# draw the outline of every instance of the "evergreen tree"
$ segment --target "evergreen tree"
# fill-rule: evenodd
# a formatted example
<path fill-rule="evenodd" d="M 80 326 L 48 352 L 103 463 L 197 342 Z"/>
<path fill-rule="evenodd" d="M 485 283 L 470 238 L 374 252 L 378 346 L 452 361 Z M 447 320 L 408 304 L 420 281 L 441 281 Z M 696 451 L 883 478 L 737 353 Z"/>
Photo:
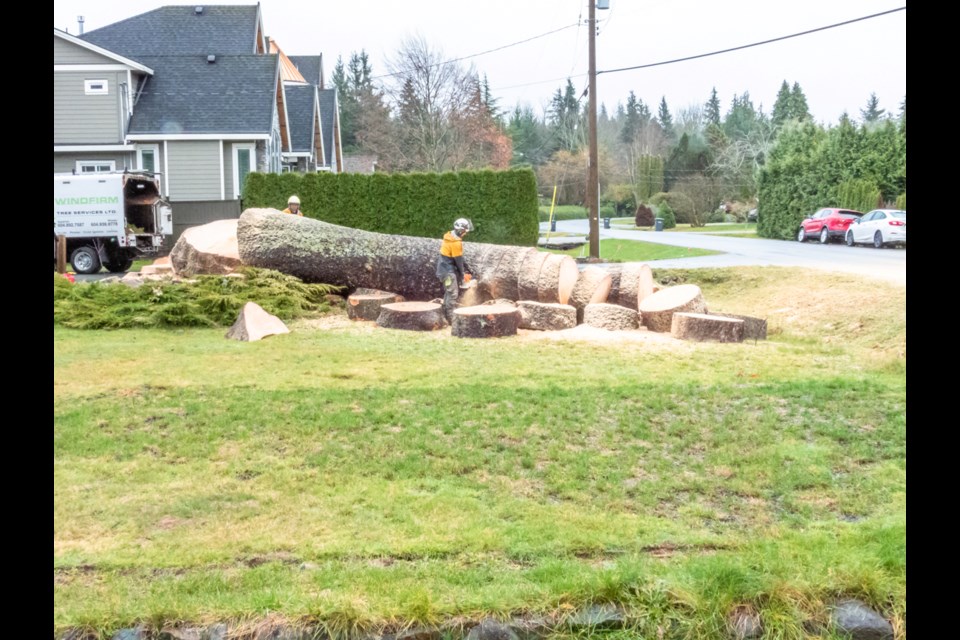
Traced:
<path fill-rule="evenodd" d="M 638 100 L 633 91 L 631 90 L 628 96 L 621 130 L 620 139 L 624 144 L 631 144 L 636 137 L 643 123 L 642 113 L 643 105 L 642 101 Z"/>
<path fill-rule="evenodd" d="M 866 108 L 860 111 L 864 124 L 868 124 L 877 122 L 884 117 L 886 110 L 878 108 L 879 101 L 875 93 L 871 93 L 870 97 L 868 100 Z"/>
<path fill-rule="evenodd" d="M 710 99 L 705 104 L 705 119 L 708 123 L 712 123 L 719 126 L 721 121 L 720 103 L 715 86 L 712 90 Z"/>
<path fill-rule="evenodd" d="M 558 90 L 554 95 L 549 108 L 549 119 L 550 125 L 559 142 L 561 148 L 573 151 L 579 149 L 583 143 L 583 124 L 578 101 L 572 81 L 568 79 L 564 91 Z"/>
<path fill-rule="evenodd" d="M 808 121 L 812 119 L 805 95 L 800 87 L 799 83 L 794 82 L 791 92 L 791 117 L 800 121 Z"/>
<path fill-rule="evenodd" d="M 792 95 L 788 84 L 785 79 L 781 85 L 776 97 L 771 116 L 773 124 L 777 126 L 781 126 L 792 117 Z"/>
<path fill-rule="evenodd" d="M 665 96 L 663 96 L 660 103 L 658 113 L 658 120 L 663 130 L 664 135 L 667 141 L 673 141 L 675 134 L 673 124 L 673 119 L 668 108 Z"/>
<path fill-rule="evenodd" d="M 745 92 L 742 96 L 734 95 L 730 109 L 725 118 L 723 124 L 724 131 L 732 140 L 739 140 L 748 138 L 753 130 L 757 127 L 761 120 L 750 99 L 749 92 Z"/>
<path fill-rule="evenodd" d="M 538 167 L 546 163 L 556 149 L 555 143 L 546 124 L 536 116 L 529 106 L 518 106 L 514 109 L 507 126 L 507 133 L 513 142 L 513 165 L 523 165 L 527 164 Z"/>

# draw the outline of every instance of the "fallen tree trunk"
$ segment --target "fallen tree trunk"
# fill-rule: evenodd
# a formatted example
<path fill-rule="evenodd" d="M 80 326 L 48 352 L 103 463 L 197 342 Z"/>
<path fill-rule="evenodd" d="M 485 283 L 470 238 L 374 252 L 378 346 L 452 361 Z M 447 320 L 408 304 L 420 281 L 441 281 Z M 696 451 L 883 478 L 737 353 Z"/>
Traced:
<path fill-rule="evenodd" d="M 744 340 L 767 340 L 767 319 L 750 316 L 737 314 L 718 312 L 711 312 L 710 315 L 738 319 L 744 321 Z"/>
<path fill-rule="evenodd" d="M 239 255 L 244 264 L 276 270 L 293 275 L 304 281 L 343 286 L 349 289 L 366 288 L 395 292 L 409 300 L 425 300 L 442 297 L 443 289 L 435 274 L 441 240 L 408 236 L 375 233 L 327 223 L 309 218 L 282 214 L 272 209 L 247 209 L 240 217 L 237 228 Z M 476 276 L 480 302 L 497 297 L 510 297 L 515 286 L 520 296 L 521 273 L 532 288 L 532 300 L 538 300 L 543 287 L 548 288 L 543 297 L 569 297 L 566 267 L 559 269 L 555 282 L 552 278 L 540 279 L 540 267 L 550 254 L 530 248 L 468 242 L 464 243 L 464 258 L 469 269 Z"/>
<path fill-rule="evenodd" d="M 454 317 L 451 329 L 452 336 L 464 338 L 487 338 L 511 336 L 516 335 L 520 322 L 520 312 L 518 308 L 511 305 L 498 305 L 482 305 L 457 309 L 453 312 Z"/>
<path fill-rule="evenodd" d="M 706 314 L 678 312 L 673 314 L 671 332 L 673 337 L 686 340 L 705 341 L 714 341 L 727 343 L 736 342 L 742 342 L 744 338 L 744 321 L 739 319 Z"/>
<path fill-rule="evenodd" d="M 643 324 L 653 331 L 660 332 L 671 332 L 673 314 L 678 312 L 707 313 L 707 307 L 699 287 L 691 284 L 684 284 L 663 289 L 645 298 L 639 305 L 639 310 Z"/>
<path fill-rule="evenodd" d="M 434 302 L 399 302 L 381 305 L 380 314 L 376 321 L 378 326 L 393 329 L 421 331 L 431 331 L 441 329 L 447 325 L 442 309 L 442 305 Z"/>

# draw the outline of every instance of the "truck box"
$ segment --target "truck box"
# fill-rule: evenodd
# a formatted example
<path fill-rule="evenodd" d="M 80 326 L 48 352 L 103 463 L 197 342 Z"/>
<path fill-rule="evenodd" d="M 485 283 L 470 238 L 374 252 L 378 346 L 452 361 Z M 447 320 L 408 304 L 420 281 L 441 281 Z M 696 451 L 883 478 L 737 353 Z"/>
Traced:
<path fill-rule="evenodd" d="M 165 237 L 173 233 L 172 208 L 161 195 L 159 178 L 154 174 L 142 172 L 121 172 L 123 173 L 69 174 L 54 174 L 54 239 L 61 235 L 66 238 L 68 256 L 74 270 L 79 273 L 97 273 L 102 266 L 113 272 L 120 272 L 128 269 L 136 257 L 158 253 Z"/>

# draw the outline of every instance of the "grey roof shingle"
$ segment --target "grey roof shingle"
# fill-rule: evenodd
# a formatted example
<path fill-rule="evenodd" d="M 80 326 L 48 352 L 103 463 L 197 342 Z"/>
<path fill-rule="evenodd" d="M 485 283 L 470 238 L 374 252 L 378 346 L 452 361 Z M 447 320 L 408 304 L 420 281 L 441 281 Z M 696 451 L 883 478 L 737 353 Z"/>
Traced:
<path fill-rule="evenodd" d="M 271 129 L 278 76 L 278 55 L 262 55 L 216 56 L 215 63 L 209 63 L 206 56 L 143 57 L 142 61 L 155 70 L 155 76 L 147 81 L 130 121 L 130 134 L 270 133 Z"/>
<path fill-rule="evenodd" d="M 165 6 L 89 32 L 79 37 L 86 41 L 121 55 L 140 61 L 142 56 L 183 55 L 242 55 L 255 53 L 258 23 L 258 5 L 185 5 L 181 6 Z M 195 11 L 195 6 L 203 6 L 203 12 L 198 15 Z"/>
<path fill-rule="evenodd" d="M 315 56 L 287 56 L 290 60 L 297 68 L 306 81 L 323 89 L 322 76 L 322 55 Z"/>
<path fill-rule="evenodd" d="M 323 161 L 325 165 L 330 166 L 333 164 L 334 154 L 334 124 L 336 121 L 336 89 L 327 89 L 318 91 L 321 123 L 324 149 L 324 157 Z"/>
<path fill-rule="evenodd" d="M 291 144 L 293 152 L 309 152 L 313 150 L 314 115 L 315 95 L 316 88 L 312 85 L 285 85 L 289 129 L 291 133 Z"/>

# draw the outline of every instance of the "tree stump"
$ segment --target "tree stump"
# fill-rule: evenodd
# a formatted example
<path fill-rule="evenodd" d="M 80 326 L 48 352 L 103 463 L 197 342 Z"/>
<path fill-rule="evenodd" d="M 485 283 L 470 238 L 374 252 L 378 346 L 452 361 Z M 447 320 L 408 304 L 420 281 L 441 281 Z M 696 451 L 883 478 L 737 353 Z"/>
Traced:
<path fill-rule="evenodd" d="M 442 305 L 434 302 L 397 302 L 384 304 L 380 308 L 380 314 L 376 321 L 378 326 L 386 328 L 419 331 L 431 331 L 444 328 L 447 324 L 442 309 Z"/>
<path fill-rule="evenodd" d="M 567 255 L 555 254 L 549 254 L 541 268 L 538 280 L 538 301 L 544 303 L 558 303 L 563 305 L 567 304 L 579 276 L 579 269 L 574 259 Z"/>
<path fill-rule="evenodd" d="M 673 314 L 671 332 L 673 337 L 686 340 L 728 342 L 742 342 L 744 337 L 744 321 L 739 319 L 720 316 L 696 313 L 678 312 Z"/>
<path fill-rule="evenodd" d="M 639 315 L 637 311 L 623 306 L 606 303 L 592 303 L 585 306 L 584 311 L 584 324 L 595 327 L 610 330 L 630 330 L 639 328 Z"/>
<path fill-rule="evenodd" d="M 519 301 L 516 306 L 520 310 L 521 318 L 519 327 L 524 329 L 552 331 L 572 328 L 577 325 L 577 311 L 575 307 L 556 303 L 543 303 L 528 301 Z"/>
<path fill-rule="evenodd" d="M 587 266 L 580 273 L 576 284 L 572 292 L 569 304 L 575 307 L 577 314 L 577 322 L 581 323 L 583 319 L 583 310 L 586 305 L 592 303 L 603 303 L 607 302 L 612 282 L 611 276 L 603 269 L 593 266 Z"/>
<path fill-rule="evenodd" d="M 707 307 L 699 287 L 691 284 L 684 284 L 663 289 L 645 298 L 639 305 L 642 322 L 650 330 L 658 332 L 671 332 L 673 314 L 678 312 L 701 313 L 707 313 Z"/>
<path fill-rule="evenodd" d="M 455 309 L 451 332 L 453 336 L 464 338 L 487 338 L 511 336 L 516 335 L 520 320 L 520 312 L 518 308 L 511 305 L 477 305 L 479 306 Z"/>
<path fill-rule="evenodd" d="M 763 340 L 767 339 L 767 320 L 760 318 L 744 315 L 719 312 L 709 314 L 722 317 L 733 318 L 743 320 L 744 324 L 744 340 Z"/>
<path fill-rule="evenodd" d="M 405 301 L 403 297 L 393 293 L 387 292 L 378 292 L 376 293 L 355 293 L 347 297 L 347 314 L 349 319 L 358 320 L 376 321 L 379 317 L 382 305 Z"/>

